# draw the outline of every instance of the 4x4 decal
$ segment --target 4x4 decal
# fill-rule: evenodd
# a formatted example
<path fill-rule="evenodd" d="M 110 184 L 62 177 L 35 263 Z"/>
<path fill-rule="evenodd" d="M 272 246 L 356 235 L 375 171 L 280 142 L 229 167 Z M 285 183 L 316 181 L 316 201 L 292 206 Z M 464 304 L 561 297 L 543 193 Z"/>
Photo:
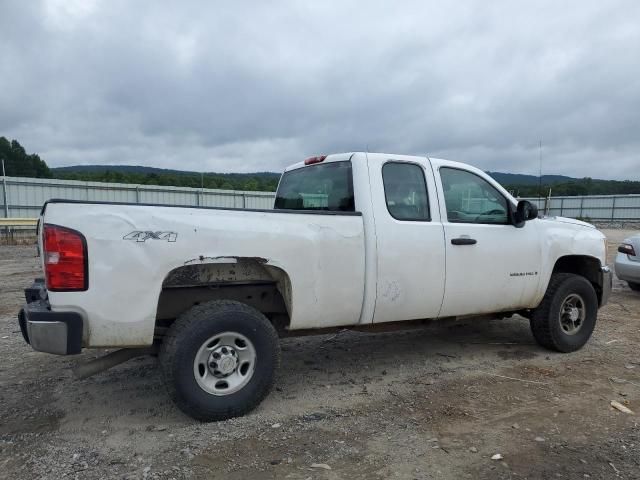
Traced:
<path fill-rule="evenodd" d="M 134 231 L 122 237 L 125 240 L 130 240 L 138 242 L 144 242 L 148 239 L 159 240 L 164 240 L 170 242 L 176 242 L 177 238 L 177 233 L 168 231 Z"/>

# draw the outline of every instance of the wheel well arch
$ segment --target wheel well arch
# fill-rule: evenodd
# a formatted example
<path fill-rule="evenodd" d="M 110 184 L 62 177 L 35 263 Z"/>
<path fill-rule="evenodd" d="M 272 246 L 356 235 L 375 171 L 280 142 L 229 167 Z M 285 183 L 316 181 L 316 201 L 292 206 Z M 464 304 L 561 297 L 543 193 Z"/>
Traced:
<path fill-rule="evenodd" d="M 557 259 L 553 269 L 552 274 L 559 273 L 570 273 L 582 276 L 588 280 L 593 286 L 598 297 L 599 304 L 602 302 L 603 288 L 602 266 L 600 260 L 594 257 L 586 255 L 566 255 Z"/>
<path fill-rule="evenodd" d="M 236 300 L 253 307 L 267 316 L 278 330 L 286 330 L 290 323 L 290 314 L 292 306 L 292 294 L 290 277 L 283 269 L 269 264 L 266 259 L 254 257 L 226 257 L 209 259 L 201 257 L 195 262 L 189 262 L 168 272 L 163 281 L 156 310 L 155 327 L 155 337 L 162 336 L 177 317 L 195 305 L 215 300 Z"/>

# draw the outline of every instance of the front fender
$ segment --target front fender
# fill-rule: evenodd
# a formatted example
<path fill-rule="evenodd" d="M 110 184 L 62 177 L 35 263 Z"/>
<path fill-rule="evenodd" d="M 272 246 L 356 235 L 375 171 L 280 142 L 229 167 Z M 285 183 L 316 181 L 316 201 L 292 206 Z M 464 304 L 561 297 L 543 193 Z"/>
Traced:
<path fill-rule="evenodd" d="M 538 304 L 544 296 L 552 274 L 557 271 L 580 274 L 588 277 L 590 281 L 603 289 L 606 282 L 606 243 L 606 238 L 604 234 L 588 224 L 572 223 L 561 222 L 553 219 L 542 219 L 540 222 L 542 230 L 540 238 L 543 243 L 543 263 L 541 269 L 541 287 L 538 293 Z"/>

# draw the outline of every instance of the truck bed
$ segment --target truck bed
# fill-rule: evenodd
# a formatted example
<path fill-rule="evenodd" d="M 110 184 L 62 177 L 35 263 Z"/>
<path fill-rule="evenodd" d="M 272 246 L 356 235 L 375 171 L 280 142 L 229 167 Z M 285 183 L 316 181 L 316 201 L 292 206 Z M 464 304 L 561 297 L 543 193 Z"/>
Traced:
<path fill-rule="evenodd" d="M 281 288 L 290 319 L 289 329 L 359 324 L 363 298 L 365 265 L 363 220 L 358 212 L 344 212 L 268 210 L 246 210 L 53 200 L 43 207 L 41 222 L 61 225 L 82 232 L 87 242 L 89 289 L 84 292 L 48 292 L 52 311 L 76 311 L 84 318 L 83 345 L 92 347 L 146 345 L 152 344 L 158 305 L 164 282 L 171 273 L 183 267 L 197 265 L 236 265 L 244 259 L 250 259 L 264 266 Z M 213 280 L 208 287 L 216 286 Z"/>

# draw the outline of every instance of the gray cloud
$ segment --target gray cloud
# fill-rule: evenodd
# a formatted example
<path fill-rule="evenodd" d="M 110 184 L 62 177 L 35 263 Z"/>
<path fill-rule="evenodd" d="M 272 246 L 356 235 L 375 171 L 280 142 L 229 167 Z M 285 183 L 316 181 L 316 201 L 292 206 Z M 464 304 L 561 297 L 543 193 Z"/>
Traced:
<path fill-rule="evenodd" d="M 544 172 L 581 176 L 640 179 L 640 23 L 640 3 L 634 1 L 516 2 L 458 2 L 445 8 L 441 2 L 265 2 L 218 4 L 202 1 L 170 6 L 153 2 L 50 0 L 39 3 L 13 0 L 3 5 L 0 27 L 0 135 L 15 138 L 55 166 L 83 163 L 136 164 L 210 171 L 277 170 L 310 154 L 357 150 L 426 154 L 468 162 L 487 170 L 538 173 L 538 140 L 543 140 Z"/>

